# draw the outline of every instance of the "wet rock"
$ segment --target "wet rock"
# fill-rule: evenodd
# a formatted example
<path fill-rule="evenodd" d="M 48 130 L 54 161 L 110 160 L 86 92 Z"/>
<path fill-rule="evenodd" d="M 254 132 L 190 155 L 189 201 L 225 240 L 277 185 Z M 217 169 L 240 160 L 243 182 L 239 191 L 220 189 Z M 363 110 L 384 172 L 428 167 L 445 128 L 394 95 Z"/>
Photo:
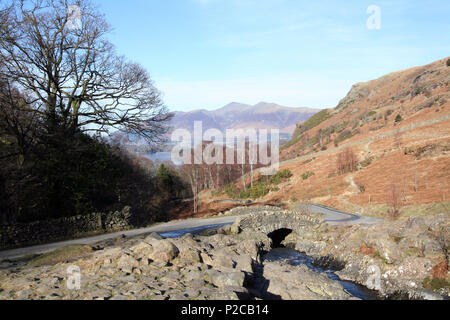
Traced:
<path fill-rule="evenodd" d="M 266 295 L 277 296 L 284 300 L 329 300 L 333 299 L 340 300 L 352 298 L 337 281 L 330 280 L 326 275 L 316 273 L 310 270 L 304 265 L 295 267 L 281 262 L 268 262 L 264 264 L 264 278 L 267 279 L 269 284 Z"/>
<path fill-rule="evenodd" d="M 310 256 L 316 257 L 321 255 L 321 253 L 326 247 L 326 243 L 322 241 L 314 241 L 306 239 L 298 239 L 296 243 L 294 248 L 299 251 L 305 253 Z"/>

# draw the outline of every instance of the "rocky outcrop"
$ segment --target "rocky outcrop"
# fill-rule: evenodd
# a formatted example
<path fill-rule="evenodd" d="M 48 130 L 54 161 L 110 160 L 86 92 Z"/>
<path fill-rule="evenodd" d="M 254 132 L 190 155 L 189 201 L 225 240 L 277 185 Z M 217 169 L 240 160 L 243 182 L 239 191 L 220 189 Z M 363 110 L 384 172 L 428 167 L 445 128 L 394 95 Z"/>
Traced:
<path fill-rule="evenodd" d="M 178 256 L 179 252 L 178 248 L 171 242 L 167 240 L 154 240 L 150 242 L 152 248 L 152 252 L 144 257 L 139 257 L 142 259 L 148 259 L 153 262 L 164 264 L 170 263 Z"/>
<path fill-rule="evenodd" d="M 5 261 L 0 263 L 0 299 L 100 299 L 105 300 L 142 299 L 157 300 L 164 299 L 232 300 L 253 298 L 312 299 L 351 299 L 339 283 L 305 268 L 298 268 L 281 263 L 269 262 L 262 263 L 262 253 L 271 249 L 272 241 L 266 234 L 252 230 L 243 230 L 235 234 L 216 234 L 211 236 L 187 235 L 174 239 L 164 239 L 156 234 L 129 239 L 121 237 L 113 241 L 109 240 L 95 245 L 95 250 L 90 251 L 81 258 L 70 259 L 67 253 L 58 261 L 58 257 L 53 257 L 51 264 L 33 268 L 28 261 L 17 262 Z M 74 267 L 79 268 L 81 277 L 81 288 L 71 290 L 67 284 L 72 274 L 68 271 Z M 271 285 L 259 287 L 252 284 L 267 282 Z"/>
<path fill-rule="evenodd" d="M 347 293 L 339 282 L 331 280 L 324 274 L 317 273 L 309 269 L 306 265 L 294 266 L 281 262 L 264 262 L 264 276 L 267 280 L 269 285 L 267 290 L 273 295 L 279 296 L 282 300 L 349 300 L 354 298 Z"/>
<path fill-rule="evenodd" d="M 163 239 L 157 234 L 133 239 L 121 238 L 96 244 L 95 249 L 88 256 L 68 262 L 67 253 L 57 264 L 53 258 L 52 264 L 33 268 L 28 262 L 18 262 L 4 261 L 0 263 L 0 299 L 106 299 L 111 300 L 134 299 L 164 299 L 235 300 L 250 296 L 245 286 L 247 275 L 253 273 L 253 265 L 257 262 L 250 257 L 258 258 L 258 252 L 262 235 L 256 235 L 252 240 L 250 234 L 237 235 L 193 236 L 189 234 L 177 239 Z M 81 272 L 81 289 L 70 290 L 67 285 L 70 276 L 69 269 L 75 265 Z M 265 241 L 270 244 L 270 238 Z"/>
<path fill-rule="evenodd" d="M 285 262 L 265 260 L 261 256 L 272 248 L 272 240 L 259 228 L 248 227 L 239 220 L 234 227 L 209 236 L 187 234 L 177 239 L 163 239 L 158 233 L 129 239 L 122 237 L 96 244 L 91 250 L 83 250 L 83 254 L 70 257 L 68 250 L 61 250 L 60 260 L 55 253 L 49 260 L 42 256 L 38 265 L 25 261 L 0 261 L 0 299 L 169 299 L 228 300 L 253 298 L 274 299 L 354 299 L 337 280 L 304 265 L 294 266 Z M 282 243 L 310 256 L 320 265 L 325 265 L 340 271 L 334 272 L 343 280 L 348 280 L 378 291 L 382 296 L 389 297 L 397 296 L 422 299 L 438 299 L 449 295 L 448 251 L 450 242 L 450 220 L 448 215 L 437 215 L 428 217 L 403 219 L 398 221 L 384 221 L 375 225 L 329 226 L 323 223 L 304 223 L 286 237 Z M 69 272 L 73 266 L 80 269 L 81 275 L 81 288 L 73 290 L 69 289 L 67 282 L 73 274 Z M 280 209 L 270 209 L 276 212 Z"/>
<path fill-rule="evenodd" d="M 387 220 L 372 226 L 359 225 L 348 227 L 332 227 L 324 225 L 298 233 L 292 233 L 284 240 L 284 244 L 314 258 L 318 263 L 327 264 L 334 264 L 342 269 L 336 273 L 343 280 L 349 280 L 379 291 L 380 294 L 389 297 L 401 294 L 402 297 L 417 298 L 438 299 L 442 296 L 449 296 L 450 290 L 450 275 L 448 268 L 450 237 L 450 217 L 446 214 L 432 216 L 407 218 L 396 221 Z"/>
<path fill-rule="evenodd" d="M 348 107 L 350 105 L 358 101 L 367 97 L 371 94 L 369 86 L 365 83 L 358 83 L 354 85 L 353 85 L 351 89 L 345 98 L 342 99 L 339 103 L 337 109 L 344 109 Z"/>

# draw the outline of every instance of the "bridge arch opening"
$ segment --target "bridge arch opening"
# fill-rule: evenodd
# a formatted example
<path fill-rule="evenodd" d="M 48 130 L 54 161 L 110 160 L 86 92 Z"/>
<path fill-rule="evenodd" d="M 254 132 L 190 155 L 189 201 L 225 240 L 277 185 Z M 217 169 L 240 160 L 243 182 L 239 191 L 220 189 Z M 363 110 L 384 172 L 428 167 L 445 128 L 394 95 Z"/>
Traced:
<path fill-rule="evenodd" d="M 291 229 L 283 228 L 274 231 L 268 234 L 268 237 L 272 239 L 272 248 L 283 248 L 286 246 L 282 245 L 283 240 L 290 234 L 292 233 L 292 230 Z"/>

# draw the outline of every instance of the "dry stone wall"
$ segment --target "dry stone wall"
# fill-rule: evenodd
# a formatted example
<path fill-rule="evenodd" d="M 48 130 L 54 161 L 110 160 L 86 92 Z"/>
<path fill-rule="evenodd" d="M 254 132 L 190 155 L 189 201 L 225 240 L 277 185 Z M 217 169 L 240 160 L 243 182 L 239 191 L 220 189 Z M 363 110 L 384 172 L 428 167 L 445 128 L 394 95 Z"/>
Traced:
<path fill-rule="evenodd" d="M 4 225 L 0 225 L 0 248 L 5 249 L 19 246 L 32 245 L 61 240 L 84 234 L 96 232 L 110 232 L 126 230 L 131 228 L 131 220 L 132 216 L 130 207 L 125 207 L 123 210 L 109 213 L 94 213 L 87 215 L 80 216 L 66 217 L 54 220 L 40 221 L 26 224 Z"/>

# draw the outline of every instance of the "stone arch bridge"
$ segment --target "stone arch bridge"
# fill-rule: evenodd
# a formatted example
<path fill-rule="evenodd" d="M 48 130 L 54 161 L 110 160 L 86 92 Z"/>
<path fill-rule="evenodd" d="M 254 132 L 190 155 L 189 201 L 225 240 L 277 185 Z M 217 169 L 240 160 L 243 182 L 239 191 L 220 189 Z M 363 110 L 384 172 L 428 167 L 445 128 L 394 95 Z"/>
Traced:
<path fill-rule="evenodd" d="M 243 210 L 242 214 L 246 214 L 246 216 L 240 219 L 239 226 L 242 230 L 249 229 L 261 232 L 266 234 L 270 234 L 278 230 L 286 229 L 295 232 L 301 232 L 305 227 L 309 227 L 323 223 L 323 220 L 320 214 L 310 212 L 310 210 L 297 209 L 293 210 L 285 210 L 275 207 L 265 206 L 263 207 L 252 207 L 242 208 L 239 210 Z"/>

